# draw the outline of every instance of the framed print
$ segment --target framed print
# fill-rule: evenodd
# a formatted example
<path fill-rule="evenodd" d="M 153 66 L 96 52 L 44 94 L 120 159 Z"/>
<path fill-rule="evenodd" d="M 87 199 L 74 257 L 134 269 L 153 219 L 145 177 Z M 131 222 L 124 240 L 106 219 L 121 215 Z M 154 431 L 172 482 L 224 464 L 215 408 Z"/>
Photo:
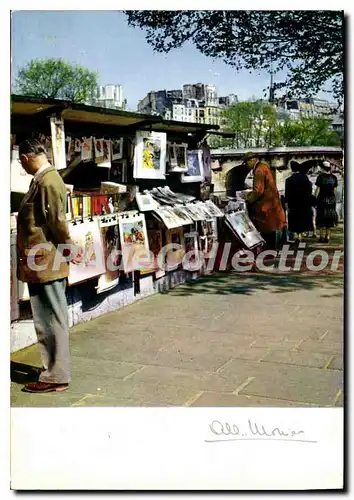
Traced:
<path fill-rule="evenodd" d="M 181 183 L 198 182 L 202 182 L 204 179 L 203 171 L 202 152 L 201 150 L 196 150 L 194 151 L 187 151 L 187 161 L 188 171 L 181 174 Z"/>
<path fill-rule="evenodd" d="M 106 265 L 106 272 L 99 276 L 97 291 L 97 293 L 102 293 L 116 286 L 119 281 L 119 269 L 121 258 L 118 254 L 118 251 L 120 247 L 119 234 L 119 228 L 117 223 L 109 226 L 101 227 L 101 235 L 104 252 L 104 258 Z"/>
<path fill-rule="evenodd" d="M 134 157 L 134 178 L 157 179 L 165 179 L 166 165 L 166 133 L 148 132 L 140 131 L 136 133 L 136 141 Z"/>
<path fill-rule="evenodd" d="M 112 140 L 111 145 L 112 157 L 112 161 L 119 160 L 123 158 L 123 138 L 118 139 Z"/>
<path fill-rule="evenodd" d="M 111 167 L 109 173 L 109 180 L 113 182 L 120 183 L 127 183 L 127 161 L 125 158 L 124 160 L 116 161 L 111 163 Z"/>
<path fill-rule="evenodd" d="M 156 210 L 153 212 L 158 215 L 158 217 L 162 220 L 168 230 L 169 229 L 179 227 L 179 220 L 173 212 L 171 207 L 165 206 L 161 206 Z"/>
<path fill-rule="evenodd" d="M 154 200 L 152 196 L 150 194 L 140 193 L 136 193 L 136 201 L 140 211 L 142 212 L 147 211 L 156 210 L 160 206 L 158 202 Z"/>
<path fill-rule="evenodd" d="M 75 224 L 69 224 L 69 229 L 71 238 L 75 244 L 83 249 L 84 256 L 82 262 L 78 264 L 74 264 L 70 263 L 70 272 L 68 280 L 69 285 L 75 284 L 89 279 L 105 273 L 106 271 L 106 267 L 104 259 L 104 253 L 100 229 L 98 220 L 94 219 L 93 221 L 87 220 L 81 223 Z"/>
<path fill-rule="evenodd" d="M 51 117 L 50 120 L 53 157 L 54 165 L 58 170 L 66 168 L 66 148 L 64 128 L 64 121 L 56 117 Z"/>
<path fill-rule="evenodd" d="M 178 168 L 182 171 L 188 172 L 188 171 L 187 149 L 188 145 L 184 143 L 182 144 L 174 144 L 175 154 L 177 162 Z"/>
<path fill-rule="evenodd" d="M 93 141 L 92 137 L 88 138 L 83 138 L 83 140 L 81 144 L 81 157 L 82 161 L 89 161 L 93 159 L 93 155 L 92 146 Z"/>
<path fill-rule="evenodd" d="M 240 240 L 244 243 L 247 248 L 251 249 L 265 242 L 255 227 L 248 216 L 245 211 L 239 211 L 232 213 L 226 214 L 225 217 L 227 224 Z"/>
<path fill-rule="evenodd" d="M 137 270 L 146 270 L 149 254 L 149 246 L 145 218 L 144 214 L 127 214 L 119 217 L 119 228 L 124 270 L 125 274 Z"/>

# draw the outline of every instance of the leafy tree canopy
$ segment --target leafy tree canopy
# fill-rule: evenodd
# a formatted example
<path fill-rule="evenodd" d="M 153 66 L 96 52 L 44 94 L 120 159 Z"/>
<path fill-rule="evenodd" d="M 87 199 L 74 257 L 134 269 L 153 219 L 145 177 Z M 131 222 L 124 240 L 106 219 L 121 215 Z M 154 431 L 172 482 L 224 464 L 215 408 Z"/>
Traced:
<path fill-rule="evenodd" d="M 287 75 L 285 81 L 276 83 L 273 89 L 283 89 L 294 97 L 308 97 L 315 94 L 330 80 L 334 97 L 341 103 L 344 94 L 343 75 L 344 56 L 343 51 L 343 11 L 223 11 L 126 11 L 129 25 L 145 29 L 147 42 L 158 52 L 168 52 L 173 49 L 181 47 L 185 42 L 192 42 L 203 55 L 222 59 L 225 63 L 234 66 L 236 70 L 270 70 L 271 64 L 275 73 L 286 69 Z"/>
<path fill-rule="evenodd" d="M 97 86 L 97 74 L 85 68 L 78 65 L 74 66 L 61 59 L 36 59 L 28 63 L 24 68 L 20 69 L 16 82 L 16 92 L 22 95 L 35 97 L 67 100 L 78 103 L 83 102 L 91 98 Z"/>
<path fill-rule="evenodd" d="M 222 114 L 224 128 L 235 134 L 233 139 L 212 136 L 208 141 L 211 148 L 243 148 L 289 146 L 340 146 L 342 137 L 331 129 L 331 119 L 304 117 L 299 120 L 283 119 L 279 118 L 276 108 L 268 102 L 260 100 L 252 100 L 238 103 L 226 109 Z"/>

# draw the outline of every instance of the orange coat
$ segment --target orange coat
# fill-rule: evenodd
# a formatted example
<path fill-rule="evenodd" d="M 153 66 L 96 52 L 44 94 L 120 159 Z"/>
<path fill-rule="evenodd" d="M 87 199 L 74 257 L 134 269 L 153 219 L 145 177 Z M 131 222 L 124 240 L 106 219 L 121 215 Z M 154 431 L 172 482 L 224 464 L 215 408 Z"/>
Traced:
<path fill-rule="evenodd" d="M 259 162 L 254 169 L 253 190 L 248 196 L 247 201 L 251 204 L 250 211 L 252 215 L 252 219 L 259 232 L 264 233 L 270 233 L 278 230 L 282 230 L 286 225 L 286 217 L 282 207 L 279 194 L 275 180 L 268 165 L 265 163 Z"/>

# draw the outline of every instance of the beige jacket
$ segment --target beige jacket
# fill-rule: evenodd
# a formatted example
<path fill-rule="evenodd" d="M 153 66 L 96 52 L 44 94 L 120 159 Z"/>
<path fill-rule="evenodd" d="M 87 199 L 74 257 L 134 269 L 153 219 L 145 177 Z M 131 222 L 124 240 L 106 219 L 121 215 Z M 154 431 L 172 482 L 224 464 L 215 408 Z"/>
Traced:
<path fill-rule="evenodd" d="M 17 219 L 17 276 L 19 280 L 31 283 L 43 283 L 65 278 L 69 275 L 69 264 L 60 260 L 60 255 L 57 250 L 58 244 L 73 244 L 70 238 L 68 225 L 65 212 L 66 198 L 66 189 L 63 181 L 56 169 L 52 166 L 47 168 L 36 176 L 32 182 L 29 189 L 20 206 Z M 28 260 L 29 252 L 36 245 L 40 246 L 36 252 L 30 252 L 35 255 Z"/>

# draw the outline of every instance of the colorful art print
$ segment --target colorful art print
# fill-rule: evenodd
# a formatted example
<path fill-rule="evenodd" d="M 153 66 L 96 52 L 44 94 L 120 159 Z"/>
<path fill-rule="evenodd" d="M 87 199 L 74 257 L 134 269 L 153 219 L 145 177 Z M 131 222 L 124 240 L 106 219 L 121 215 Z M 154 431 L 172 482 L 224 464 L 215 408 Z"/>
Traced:
<path fill-rule="evenodd" d="M 83 140 L 81 146 L 81 157 L 82 161 L 85 161 L 92 160 L 93 156 L 92 147 L 92 137 L 88 138 L 83 138 Z"/>
<path fill-rule="evenodd" d="M 112 149 L 112 161 L 117 160 L 119 160 L 123 158 L 123 138 L 119 138 L 121 139 L 113 140 L 112 141 L 111 145 Z"/>
<path fill-rule="evenodd" d="M 109 180 L 113 182 L 122 183 L 126 183 L 127 181 L 127 160 L 120 160 L 122 161 L 113 162 L 111 165 L 109 176 Z"/>
<path fill-rule="evenodd" d="M 230 214 L 226 214 L 225 218 L 229 226 L 232 230 L 245 245 L 246 247 L 250 249 L 265 242 L 255 227 L 248 216 L 245 211 L 238 211 Z"/>
<path fill-rule="evenodd" d="M 111 144 L 110 140 L 104 140 L 106 139 L 102 140 L 102 161 L 97 161 L 97 159 L 96 158 L 97 165 L 98 167 L 111 168 Z"/>
<path fill-rule="evenodd" d="M 137 270 L 145 270 L 148 263 L 149 251 L 149 247 L 146 227 L 145 218 L 142 214 L 119 217 L 119 225 L 124 271 L 127 273 Z"/>
<path fill-rule="evenodd" d="M 134 178 L 165 179 L 166 163 L 166 134 L 153 132 L 149 133 L 145 132 L 136 132 L 136 143 L 134 159 Z"/>
<path fill-rule="evenodd" d="M 94 138 L 94 147 L 95 161 L 96 163 L 100 163 L 104 161 L 104 139 L 98 139 Z"/>
<path fill-rule="evenodd" d="M 56 117 L 51 117 L 50 120 L 52 144 L 53 157 L 54 165 L 58 170 L 66 168 L 66 145 L 64 129 L 64 121 Z"/>
<path fill-rule="evenodd" d="M 102 239 L 98 220 L 86 221 L 81 223 L 69 225 L 70 235 L 73 241 L 83 252 L 83 260 L 78 264 L 70 264 L 69 285 L 81 282 L 105 273 L 106 269 Z"/>
<path fill-rule="evenodd" d="M 187 151 L 187 161 L 188 171 L 181 174 L 181 183 L 196 182 L 202 182 L 204 179 L 203 171 L 202 152 L 200 149 L 195 151 Z"/>
<path fill-rule="evenodd" d="M 101 293 L 112 288 L 118 284 L 119 280 L 119 268 L 121 264 L 121 255 L 117 253 L 120 247 L 119 234 L 119 229 L 118 224 L 109 226 L 101 227 L 101 234 L 104 251 L 104 258 L 107 265 L 106 273 L 99 277 L 98 284 L 97 293 Z"/>
<path fill-rule="evenodd" d="M 156 210 L 159 206 L 159 205 L 153 198 L 150 194 L 138 193 L 136 193 L 136 200 L 140 211 L 145 212 L 143 211 L 147 211 Z"/>
<path fill-rule="evenodd" d="M 187 149 L 188 145 L 186 144 L 175 144 L 174 146 L 177 163 L 178 167 L 182 169 L 187 169 L 188 167 L 187 153 Z"/>

